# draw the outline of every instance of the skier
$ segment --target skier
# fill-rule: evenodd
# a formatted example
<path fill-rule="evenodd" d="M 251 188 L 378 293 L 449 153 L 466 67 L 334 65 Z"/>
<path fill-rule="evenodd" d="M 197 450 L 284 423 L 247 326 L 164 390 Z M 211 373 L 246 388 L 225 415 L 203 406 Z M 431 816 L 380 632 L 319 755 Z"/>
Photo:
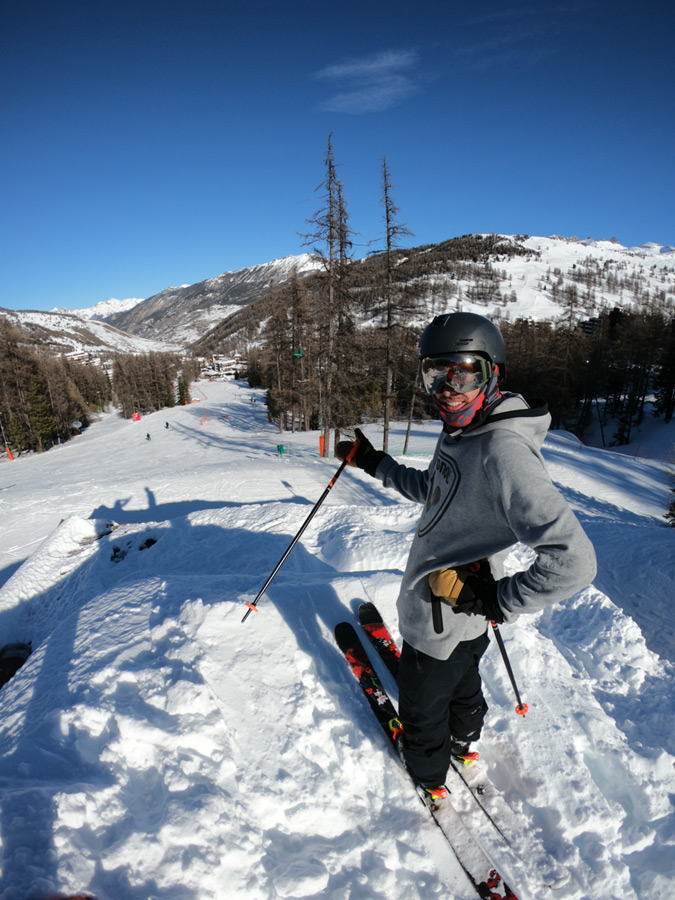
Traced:
<path fill-rule="evenodd" d="M 591 582 L 596 572 L 595 551 L 569 506 L 550 480 L 540 450 L 551 420 L 544 402 L 532 407 L 519 395 L 500 391 L 499 382 L 506 369 L 506 348 L 498 328 L 484 317 L 469 312 L 436 316 L 423 332 L 419 347 L 422 380 L 444 423 L 429 469 L 423 471 L 403 465 L 373 446 L 357 428 L 358 448 L 352 463 L 424 507 L 411 547 L 397 603 L 402 644 L 398 681 L 400 718 L 404 729 L 398 749 L 413 779 L 435 799 L 445 796 L 444 783 L 452 755 L 464 761 L 477 757 L 469 748 L 480 736 L 486 712 L 478 663 L 488 644 L 488 622 L 513 623 L 521 613 L 534 613 L 581 590 Z M 529 568 L 505 578 L 502 563 L 517 541 L 533 549 L 535 557 Z M 344 459 L 354 443 L 346 440 L 337 445 L 336 456 Z"/>

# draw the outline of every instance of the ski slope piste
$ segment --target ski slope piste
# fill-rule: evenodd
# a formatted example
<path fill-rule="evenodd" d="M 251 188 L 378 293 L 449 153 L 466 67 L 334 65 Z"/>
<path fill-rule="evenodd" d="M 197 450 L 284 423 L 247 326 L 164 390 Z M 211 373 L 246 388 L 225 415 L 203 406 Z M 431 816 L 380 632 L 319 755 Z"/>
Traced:
<path fill-rule="evenodd" d="M 202 382 L 192 392 L 198 402 L 128 421 L 110 412 L 72 441 L 41 454 L 0 460 L 0 630 L 2 645 L 30 645 L 31 654 L 0 691 L 0 896 L 5 900 L 44 900 L 77 894 L 107 900 L 267 900 L 280 897 L 331 900 L 475 900 L 476 887 L 415 792 L 333 637 L 340 621 L 358 625 L 358 605 L 374 602 L 399 644 L 395 600 L 420 508 L 348 467 L 244 625 L 241 618 L 335 472 L 336 459 L 318 457 L 319 433 L 282 434 L 267 418 L 263 394 L 240 382 Z M 456 814 L 519 900 L 671 900 L 675 895 L 673 627 L 675 533 L 663 519 L 670 488 L 665 463 L 583 445 L 568 433 L 551 432 L 543 448 L 549 471 L 595 546 L 600 570 L 594 585 L 565 602 L 500 628 L 528 714 L 516 716 L 512 686 L 494 642 L 481 663 L 489 709 L 469 790 L 450 787 Z M 405 462 L 427 467 L 441 426 L 414 422 Z M 674 427 L 649 419 L 636 437 L 642 447 L 672 445 Z M 372 661 L 394 705 L 397 699 L 395 680 L 375 656 Z M 528 565 L 530 550 L 516 545 L 507 561 L 511 572 Z M 402 459 L 404 423 L 390 436 L 390 452 Z M 502 837 L 473 798 L 480 789 Z M 382 437 L 379 424 L 364 424 L 364 431 L 376 446 Z"/>

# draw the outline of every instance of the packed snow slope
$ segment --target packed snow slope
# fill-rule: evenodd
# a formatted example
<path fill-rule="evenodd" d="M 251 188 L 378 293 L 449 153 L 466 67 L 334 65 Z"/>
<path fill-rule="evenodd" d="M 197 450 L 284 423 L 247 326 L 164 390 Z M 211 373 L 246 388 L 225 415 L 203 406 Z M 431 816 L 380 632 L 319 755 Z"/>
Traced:
<path fill-rule="evenodd" d="M 256 595 L 338 467 L 335 460 L 318 458 L 318 434 L 281 435 L 267 420 L 261 394 L 237 382 L 193 385 L 195 403 L 128 422 L 112 413 L 60 449 L 0 463 L 0 624 L 1 644 L 31 641 L 34 653 L 0 692 L 0 897 L 4 900 L 36 900 L 83 891 L 101 900 L 250 900 L 321 898 L 328 900 L 469 900 L 476 895 L 390 750 L 332 637 L 336 622 L 352 620 L 361 599 L 377 602 L 396 634 L 395 599 L 420 509 L 358 470 L 346 469 L 254 613 L 243 625 L 244 601 Z M 675 897 L 673 622 L 675 535 L 662 518 L 669 490 L 663 463 L 584 447 L 564 433 L 552 433 L 544 446 L 551 473 L 596 547 L 600 567 L 596 583 L 568 601 L 501 629 L 529 715 L 516 716 L 514 696 L 496 645 L 490 647 L 482 665 L 490 708 L 473 779 L 485 781 L 509 844 L 498 844 L 477 807 L 449 782 L 460 812 L 524 900 L 668 900 Z M 427 466 L 440 426 L 415 425 L 407 463 Z M 527 564 L 528 550 L 517 546 L 510 559 L 512 570 Z M 403 430 L 389 444 L 401 454 Z M 366 426 L 366 433 L 378 441 L 378 426 Z"/>

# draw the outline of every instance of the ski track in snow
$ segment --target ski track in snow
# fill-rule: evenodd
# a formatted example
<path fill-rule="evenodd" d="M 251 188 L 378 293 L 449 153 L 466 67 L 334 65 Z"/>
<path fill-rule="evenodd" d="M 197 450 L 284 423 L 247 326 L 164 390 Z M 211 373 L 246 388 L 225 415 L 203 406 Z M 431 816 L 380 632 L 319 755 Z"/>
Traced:
<path fill-rule="evenodd" d="M 235 383 L 199 384 L 200 403 L 147 416 L 140 425 L 109 414 L 68 445 L 0 465 L 1 550 L 0 611 L 2 643 L 32 641 L 33 654 L 0 694 L 0 899 L 41 900 L 61 892 L 88 891 L 99 900 L 272 900 L 279 897 L 337 900 L 467 900 L 476 896 L 394 758 L 333 641 L 333 628 L 367 598 L 378 604 L 396 637 L 396 593 L 420 509 L 356 470 L 345 472 L 245 625 L 242 616 L 336 470 L 336 460 L 317 458 L 318 434 L 279 434 L 267 421 L 261 393 Z M 550 471 L 595 544 L 600 567 L 596 583 L 568 601 L 501 629 L 529 715 L 515 716 L 513 692 L 496 645 L 489 649 L 482 667 L 490 707 L 473 780 L 486 776 L 502 795 L 501 825 L 513 846 L 532 866 L 504 855 L 505 873 L 522 900 L 668 900 L 675 897 L 673 632 L 670 618 L 675 570 L 672 531 L 662 523 L 668 487 L 662 465 L 582 446 L 568 435 L 553 433 L 544 447 Z M 437 424 L 414 426 L 408 464 L 426 467 L 438 433 Z M 568 885 L 551 893 L 536 876 L 546 865 L 571 874 Z M 489 848 L 490 832 L 458 794 L 458 809 Z M 506 562 L 512 572 L 527 565 L 531 551 L 519 545 Z M 395 454 L 403 445 L 403 430 L 391 436 Z M 397 688 L 385 671 L 383 681 L 395 697 Z"/>

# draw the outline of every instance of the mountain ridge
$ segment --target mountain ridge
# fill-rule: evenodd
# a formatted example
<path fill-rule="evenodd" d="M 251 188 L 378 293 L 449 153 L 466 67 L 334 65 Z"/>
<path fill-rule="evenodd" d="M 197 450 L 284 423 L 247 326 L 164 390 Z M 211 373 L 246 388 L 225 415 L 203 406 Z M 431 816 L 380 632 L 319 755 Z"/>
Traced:
<path fill-rule="evenodd" d="M 650 298 L 675 311 L 675 248 L 650 241 L 639 247 L 627 247 L 614 240 L 557 236 L 497 235 L 467 235 L 435 244 L 394 250 L 399 283 L 414 284 L 422 299 L 421 316 L 460 308 L 501 319 L 530 318 L 535 320 L 554 319 L 562 314 L 560 296 L 574 286 L 579 292 L 579 315 L 589 317 L 616 306 L 630 308 Z M 45 344 L 56 353 L 83 352 L 96 356 L 114 353 L 183 352 L 202 343 L 217 329 L 237 338 L 237 313 L 288 281 L 295 270 L 303 278 L 317 272 L 323 262 L 307 252 L 228 272 L 194 284 L 169 287 L 147 299 L 108 300 L 82 310 L 16 311 L 0 309 L 0 314 L 25 331 L 30 341 Z M 382 253 L 352 262 L 354 276 L 368 283 L 381 262 Z"/>
<path fill-rule="evenodd" d="M 310 253 L 297 256 L 290 256 L 238 270 L 225 272 L 211 279 L 206 279 L 195 284 L 167 288 L 127 310 L 107 317 L 105 321 L 125 331 L 147 338 L 153 337 L 162 340 L 175 341 L 179 331 L 181 341 L 190 344 L 203 336 L 204 332 L 241 307 L 246 305 L 271 288 L 287 282 L 295 271 L 301 276 L 315 270 L 319 266 Z M 187 316 L 191 317 L 189 323 L 179 321 Z"/>

